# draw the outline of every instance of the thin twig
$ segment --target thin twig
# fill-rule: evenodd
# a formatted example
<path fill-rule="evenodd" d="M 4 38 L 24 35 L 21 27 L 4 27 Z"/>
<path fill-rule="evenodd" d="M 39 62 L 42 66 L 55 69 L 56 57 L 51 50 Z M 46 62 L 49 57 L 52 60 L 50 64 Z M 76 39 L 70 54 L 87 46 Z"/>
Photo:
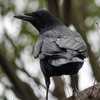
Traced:
<path fill-rule="evenodd" d="M 39 88 L 39 89 L 44 96 L 44 99 L 46 99 L 44 92 Z"/>
<path fill-rule="evenodd" d="M 90 96 L 93 96 L 94 86 L 95 88 L 95 83 L 98 77 L 98 71 L 100 62 L 99 60 L 97 67 L 95 80 L 94 81 L 92 90 Z"/>
<path fill-rule="evenodd" d="M 67 85 L 64 77 L 63 76 L 65 86 L 67 87 L 68 93 L 70 97 L 70 94 L 69 89 Z"/>

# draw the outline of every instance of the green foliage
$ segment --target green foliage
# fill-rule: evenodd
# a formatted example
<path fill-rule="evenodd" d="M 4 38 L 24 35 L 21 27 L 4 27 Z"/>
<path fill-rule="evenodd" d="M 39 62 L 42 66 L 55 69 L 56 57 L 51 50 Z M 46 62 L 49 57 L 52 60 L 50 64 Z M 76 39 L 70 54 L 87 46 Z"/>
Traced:
<path fill-rule="evenodd" d="M 0 96 L 0 100 L 9 100 L 4 96 Z"/>

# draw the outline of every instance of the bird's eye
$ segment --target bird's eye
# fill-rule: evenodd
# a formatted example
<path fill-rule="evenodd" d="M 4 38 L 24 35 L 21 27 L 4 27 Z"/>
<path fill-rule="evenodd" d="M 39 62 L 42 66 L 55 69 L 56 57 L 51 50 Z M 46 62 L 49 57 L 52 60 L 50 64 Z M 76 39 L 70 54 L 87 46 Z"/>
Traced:
<path fill-rule="evenodd" d="M 40 13 L 36 15 L 38 19 L 41 19 L 41 14 Z"/>

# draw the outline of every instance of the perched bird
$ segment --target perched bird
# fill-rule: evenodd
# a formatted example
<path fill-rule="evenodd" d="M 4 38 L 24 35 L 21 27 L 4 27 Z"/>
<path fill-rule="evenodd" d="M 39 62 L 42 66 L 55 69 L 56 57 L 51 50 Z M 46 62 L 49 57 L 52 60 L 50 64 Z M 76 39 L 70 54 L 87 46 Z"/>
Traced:
<path fill-rule="evenodd" d="M 34 54 L 34 58 L 39 58 L 40 60 L 40 66 L 42 71 L 45 78 L 45 83 L 47 88 L 46 99 L 47 100 L 48 100 L 48 91 L 50 83 L 50 77 L 57 76 L 66 75 L 70 75 L 72 78 L 74 85 L 74 90 L 76 91 L 75 83 L 74 78 L 73 76 L 77 74 L 79 70 L 82 66 L 84 62 L 84 58 L 85 58 L 88 56 L 87 51 L 87 47 L 84 41 L 79 33 L 66 27 L 64 23 L 62 22 L 57 18 L 49 12 L 45 10 L 39 10 L 31 13 L 27 13 L 16 15 L 13 17 L 20 19 L 30 22 L 39 32 L 40 34 L 37 42 L 35 48 Z"/>

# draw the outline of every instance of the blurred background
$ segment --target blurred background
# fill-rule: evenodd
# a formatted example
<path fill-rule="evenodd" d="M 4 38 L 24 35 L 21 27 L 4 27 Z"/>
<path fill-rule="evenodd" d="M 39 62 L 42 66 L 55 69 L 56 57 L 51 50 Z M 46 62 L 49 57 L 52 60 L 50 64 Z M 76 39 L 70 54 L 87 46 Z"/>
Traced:
<path fill-rule="evenodd" d="M 30 23 L 13 18 L 14 15 L 17 14 L 28 12 L 32 12 L 40 9 L 44 9 L 49 11 L 64 22 L 68 27 L 74 30 L 77 30 L 82 36 L 86 43 L 87 44 L 89 57 L 85 60 L 85 62 L 83 66 L 80 70 L 77 77 L 76 78 L 77 88 L 78 86 L 79 91 L 83 90 L 93 85 L 95 78 L 97 74 L 97 68 L 98 62 L 100 59 L 100 30 L 96 24 L 96 23 L 100 24 L 100 0 L 0 0 L 0 100 L 45 100 L 45 95 L 46 91 L 44 78 L 41 72 L 39 65 L 39 59 L 34 59 L 34 56 L 33 58 L 35 44 L 39 35 L 38 31 L 33 27 Z M 51 82 L 49 94 L 49 99 L 52 100 L 63 100 L 67 97 L 71 96 L 72 92 L 70 76 L 60 76 L 62 77 L 57 77 L 51 78 Z M 100 81 L 100 68 L 98 68 L 98 78 L 96 78 L 96 83 Z"/>

